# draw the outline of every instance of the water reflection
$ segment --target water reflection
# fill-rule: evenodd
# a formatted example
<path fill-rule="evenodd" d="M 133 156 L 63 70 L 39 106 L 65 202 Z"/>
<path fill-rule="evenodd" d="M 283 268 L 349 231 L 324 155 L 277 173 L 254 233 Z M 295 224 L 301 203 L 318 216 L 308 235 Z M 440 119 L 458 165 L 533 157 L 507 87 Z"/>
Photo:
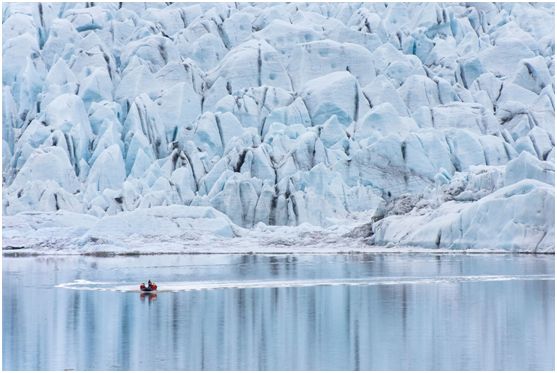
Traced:
<path fill-rule="evenodd" d="M 362 286 L 327 286 L 296 288 L 228 289 L 171 293 L 147 294 L 82 291 L 54 288 L 55 284 L 77 278 L 110 280 L 115 277 L 131 281 L 141 278 L 147 267 L 159 282 L 172 279 L 247 279 L 356 278 L 364 276 L 391 276 L 493 274 L 553 274 L 554 257 L 514 256 L 416 256 L 354 255 L 350 256 L 268 256 L 168 257 L 123 259 L 119 258 L 70 258 L 55 260 L 40 258 L 4 258 L 3 289 L 3 368 L 10 370 L 79 369 L 178 370 L 433 370 L 552 369 L 554 364 L 554 281 L 510 281 Z"/>
<path fill-rule="evenodd" d="M 153 293 L 140 293 L 139 298 L 140 296 L 141 301 L 143 301 L 144 302 L 147 298 L 148 302 L 152 302 L 152 301 L 156 300 L 157 296 L 157 294 Z"/>

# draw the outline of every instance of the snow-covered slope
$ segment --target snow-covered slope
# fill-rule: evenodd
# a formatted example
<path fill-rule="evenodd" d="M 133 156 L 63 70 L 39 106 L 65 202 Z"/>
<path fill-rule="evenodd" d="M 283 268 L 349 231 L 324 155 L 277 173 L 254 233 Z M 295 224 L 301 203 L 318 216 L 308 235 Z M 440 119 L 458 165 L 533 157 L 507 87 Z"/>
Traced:
<path fill-rule="evenodd" d="M 370 242 L 451 248 L 495 248 L 532 251 L 554 251 L 554 163 L 555 159 L 554 4 L 513 3 L 481 4 L 283 3 L 171 3 L 3 3 L 3 213 L 7 230 L 30 212 L 72 211 L 87 222 L 95 216 L 103 228 L 154 216 L 146 208 L 174 206 L 161 210 L 170 223 L 178 219 L 195 220 L 200 205 L 218 221 L 215 235 L 247 228 L 264 225 L 312 225 L 324 227 L 373 219 Z M 224 222 L 209 206 L 231 219 Z M 202 221 L 190 226 L 205 232 Z"/>

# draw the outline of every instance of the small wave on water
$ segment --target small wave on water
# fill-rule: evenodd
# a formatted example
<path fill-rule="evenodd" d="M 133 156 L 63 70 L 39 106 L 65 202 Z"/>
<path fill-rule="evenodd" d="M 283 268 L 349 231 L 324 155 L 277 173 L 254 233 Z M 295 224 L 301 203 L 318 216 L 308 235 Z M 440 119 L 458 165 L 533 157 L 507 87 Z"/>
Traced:
<path fill-rule="evenodd" d="M 330 279 L 296 279 L 262 280 L 222 281 L 195 281 L 173 282 L 158 282 L 158 293 L 165 292 L 198 291 L 203 290 L 230 289 L 273 288 L 295 288 L 325 286 L 364 286 L 387 285 L 411 285 L 446 283 L 477 282 L 512 281 L 554 281 L 554 275 L 542 274 L 538 275 L 475 275 L 453 276 L 419 277 L 377 277 Z M 78 279 L 71 282 L 59 284 L 57 288 L 76 290 L 127 292 L 140 292 L 137 284 L 117 282 L 98 282 L 82 279 Z"/>

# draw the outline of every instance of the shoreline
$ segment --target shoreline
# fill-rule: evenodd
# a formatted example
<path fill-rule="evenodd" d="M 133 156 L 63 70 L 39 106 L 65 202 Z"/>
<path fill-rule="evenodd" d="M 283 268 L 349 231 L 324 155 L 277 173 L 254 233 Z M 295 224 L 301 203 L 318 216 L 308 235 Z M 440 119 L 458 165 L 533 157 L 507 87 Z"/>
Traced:
<path fill-rule="evenodd" d="M 157 252 L 151 252 L 147 251 L 143 252 L 134 251 L 130 252 L 108 252 L 104 251 L 94 252 L 54 252 L 20 251 L 26 249 L 19 249 L 17 250 L 3 250 L 2 256 L 11 258 L 24 257 L 46 257 L 81 256 L 102 258 L 109 257 L 118 257 L 161 256 L 184 255 L 198 256 L 199 255 L 229 255 L 242 256 L 246 255 L 261 256 L 269 256 L 312 255 L 316 256 L 347 255 L 414 255 L 443 256 L 470 255 L 512 255 L 523 256 L 527 255 L 542 256 L 554 256 L 556 252 L 507 251 L 503 250 L 442 250 L 438 251 L 433 249 L 410 249 L 380 250 L 373 249 L 367 250 L 322 250 L 318 251 L 304 250 L 300 251 L 262 250 L 238 251 L 193 251 L 179 252 L 175 251 Z"/>

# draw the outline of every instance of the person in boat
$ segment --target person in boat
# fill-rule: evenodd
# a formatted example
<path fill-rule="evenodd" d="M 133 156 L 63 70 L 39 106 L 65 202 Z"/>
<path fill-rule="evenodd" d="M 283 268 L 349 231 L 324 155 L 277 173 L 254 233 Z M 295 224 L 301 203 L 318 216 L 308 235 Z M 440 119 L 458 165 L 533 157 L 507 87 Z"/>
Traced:
<path fill-rule="evenodd" d="M 152 291 L 157 290 L 157 286 L 153 281 L 152 283 L 150 279 L 147 286 L 145 286 L 145 283 L 142 283 L 140 286 L 140 290 L 143 291 Z"/>

